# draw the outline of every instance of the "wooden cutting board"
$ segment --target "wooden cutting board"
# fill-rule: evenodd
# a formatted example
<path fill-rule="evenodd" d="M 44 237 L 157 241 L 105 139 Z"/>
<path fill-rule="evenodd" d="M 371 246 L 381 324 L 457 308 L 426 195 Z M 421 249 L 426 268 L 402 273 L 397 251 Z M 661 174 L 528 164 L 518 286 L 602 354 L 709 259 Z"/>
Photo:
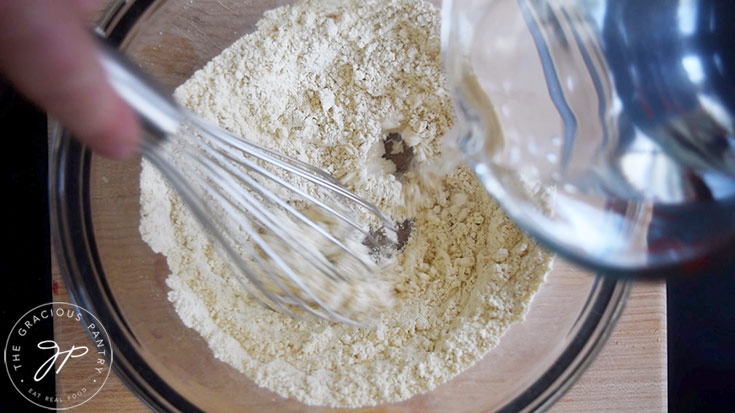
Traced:
<path fill-rule="evenodd" d="M 664 283 L 635 285 L 625 310 L 606 345 L 581 378 L 549 411 L 553 412 L 663 412 L 667 410 L 666 291 Z M 146 412 L 150 410 L 112 373 L 104 386 L 96 396 L 83 405 L 72 410 L 78 412 Z M 55 260 L 52 266 L 54 301 L 70 301 Z M 101 12 L 113 0 L 105 0 L 98 3 Z M 56 385 L 63 386 L 63 382 Z"/>
<path fill-rule="evenodd" d="M 664 283 L 654 284 L 639 284 L 634 287 L 626 308 L 608 342 L 578 382 L 551 408 L 550 412 L 663 412 L 667 410 L 666 304 L 666 291 Z M 128 412 L 145 412 L 149 409 L 112 373 L 104 386 L 94 398 L 72 411 L 77 412 L 98 412 L 105 411 Z M 69 296 L 61 278 L 57 265 L 54 260 L 52 276 L 53 280 L 54 301 L 69 301 Z M 64 382 L 56 385 L 63 386 Z"/>

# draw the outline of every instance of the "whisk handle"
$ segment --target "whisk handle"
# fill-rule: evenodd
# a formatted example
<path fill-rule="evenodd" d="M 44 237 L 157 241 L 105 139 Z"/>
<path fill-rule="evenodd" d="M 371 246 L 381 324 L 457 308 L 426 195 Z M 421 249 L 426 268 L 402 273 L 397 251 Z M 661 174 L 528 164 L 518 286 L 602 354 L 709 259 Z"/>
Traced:
<path fill-rule="evenodd" d="M 164 139 L 169 135 L 176 133 L 183 118 L 182 110 L 169 93 L 165 92 L 163 88 L 117 50 L 108 44 L 102 36 L 94 34 L 98 40 L 100 60 L 111 84 L 124 100 L 137 112 L 143 123 L 144 128 L 155 138 Z"/>

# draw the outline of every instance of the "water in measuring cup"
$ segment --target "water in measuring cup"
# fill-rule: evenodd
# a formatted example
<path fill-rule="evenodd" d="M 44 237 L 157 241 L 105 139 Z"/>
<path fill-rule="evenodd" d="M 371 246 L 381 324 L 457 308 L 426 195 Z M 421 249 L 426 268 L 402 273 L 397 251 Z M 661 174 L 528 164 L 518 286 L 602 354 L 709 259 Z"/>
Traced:
<path fill-rule="evenodd" d="M 668 19 L 678 11 L 661 12 L 659 8 L 678 6 L 679 19 L 690 11 L 682 1 L 649 7 L 622 0 L 611 6 L 606 1 L 457 1 L 444 14 L 453 30 L 445 29 L 444 41 L 449 77 L 457 96 L 460 139 L 468 160 L 481 180 L 514 220 L 553 249 L 593 267 L 624 275 L 638 276 L 705 271 L 729 260 L 728 250 L 735 246 L 735 175 L 728 167 L 733 166 L 732 123 L 728 124 L 728 96 L 704 88 L 698 76 L 716 76 L 719 70 L 697 73 L 691 49 L 665 50 L 672 33 L 635 40 L 646 21 L 640 17 Z M 696 56 L 700 63 L 720 60 L 732 63 L 712 48 Z M 710 1 L 687 3 L 702 13 Z M 713 22 L 709 31 L 721 30 Z M 654 45 L 658 50 L 640 49 Z"/>

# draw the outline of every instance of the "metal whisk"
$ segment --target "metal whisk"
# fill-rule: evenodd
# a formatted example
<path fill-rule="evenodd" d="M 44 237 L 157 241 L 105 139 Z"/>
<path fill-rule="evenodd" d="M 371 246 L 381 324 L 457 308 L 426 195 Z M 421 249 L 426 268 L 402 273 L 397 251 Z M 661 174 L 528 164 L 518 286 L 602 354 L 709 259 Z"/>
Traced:
<path fill-rule="evenodd" d="M 101 60 L 112 84 L 120 94 L 139 114 L 147 133 L 142 145 L 142 156 L 161 172 L 209 234 L 241 285 L 267 307 L 293 315 L 307 313 L 326 319 L 354 324 L 365 311 L 384 304 L 379 276 L 379 256 L 395 246 L 396 230 L 392 223 L 378 208 L 347 190 L 337 179 L 320 169 L 242 139 L 184 110 L 120 54 L 103 43 L 101 49 Z M 360 302 L 371 308 L 360 308 Z"/>

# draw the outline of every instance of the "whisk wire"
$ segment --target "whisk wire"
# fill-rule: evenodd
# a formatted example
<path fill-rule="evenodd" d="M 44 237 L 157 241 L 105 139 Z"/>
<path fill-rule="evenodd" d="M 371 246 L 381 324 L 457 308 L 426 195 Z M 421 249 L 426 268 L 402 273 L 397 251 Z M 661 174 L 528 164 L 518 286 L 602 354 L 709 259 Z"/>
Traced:
<path fill-rule="evenodd" d="M 389 218 L 375 206 L 346 189 L 343 185 L 332 176 L 321 170 L 294 158 L 290 158 L 266 148 L 241 139 L 225 130 L 221 129 L 198 117 L 191 115 L 198 126 L 209 133 L 209 135 L 229 144 L 248 155 L 266 162 L 284 170 L 288 171 L 317 185 L 342 196 L 348 200 L 366 209 L 380 219 L 382 225 L 387 229 L 392 231 L 396 230 Z M 352 223 L 348 218 L 345 222 Z"/>
<path fill-rule="evenodd" d="M 295 305 L 314 316 L 355 325 L 359 323 L 336 313 L 323 303 L 300 278 L 291 269 L 246 220 L 238 222 L 241 227 L 251 239 L 292 282 L 315 304 L 325 313 L 319 312 L 305 304 L 304 300 L 299 298 L 282 282 L 280 277 L 271 271 L 270 266 L 256 253 L 252 247 L 246 244 L 232 242 L 236 238 L 231 233 L 231 229 L 217 221 L 209 221 L 204 214 L 205 220 L 199 220 L 218 228 L 208 233 L 214 234 L 215 241 L 223 249 L 232 263 L 234 271 L 241 271 L 250 282 L 273 304 L 281 311 L 295 318 L 299 318 L 297 314 L 288 309 L 284 304 Z M 231 245 L 242 245 L 246 250 L 246 255 L 258 264 L 255 268 L 265 271 L 273 282 L 291 299 L 286 301 L 283 296 L 274 293 L 264 285 L 259 276 L 253 273 L 249 264 L 245 263 L 240 254 L 234 251 Z M 157 156 L 154 152 L 152 156 L 167 178 L 176 186 L 181 185 L 181 176 L 163 157 Z M 235 209 L 240 209 L 238 205 L 218 191 L 210 191 L 209 195 L 214 197 L 230 217 L 241 216 Z M 255 297 L 265 308 L 274 309 L 251 289 L 249 285 L 239 277 L 235 277 L 251 296 Z M 208 167 L 210 173 L 214 174 L 225 183 L 231 181 L 208 162 L 197 162 L 202 166 Z M 204 180 L 194 173 L 194 179 L 199 181 L 198 187 L 206 187 Z M 206 209 L 197 204 L 192 210 L 201 212 Z M 186 187 L 185 193 L 191 195 L 190 188 Z M 228 242 L 224 239 L 225 235 L 230 238 Z M 241 190 L 233 193 L 243 193 Z M 196 157 L 191 159 L 200 159 Z"/>
<path fill-rule="evenodd" d="M 226 183 L 223 188 L 225 192 L 236 198 L 229 202 L 236 206 L 241 205 L 246 208 L 238 208 L 241 216 L 243 212 L 257 222 L 261 222 L 260 226 L 273 232 L 285 245 L 297 245 L 298 241 L 287 232 L 280 229 L 278 217 L 246 191 L 240 191 L 238 186 L 229 181 L 229 177 L 207 162 L 202 165 L 211 173 L 215 174 Z M 260 195 L 276 201 L 285 208 L 295 214 L 301 214 L 292 207 L 274 195 L 242 171 L 235 169 L 229 173 L 240 178 L 245 185 Z M 300 249 L 294 250 L 310 262 L 309 263 L 323 272 L 332 279 L 346 279 L 331 267 L 323 255 L 316 252 L 309 248 L 303 248 L 308 253 L 304 255 Z M 333 242 L 364 265 L 368 266 L 352 253 L 340 242 L 317 225 L 303 217 L 307 221 L 329 240 Z M 204 151 L 212 156 L 215 160 L 222 161 L 221 157 L 210 148 L 204 147 Z"/>
<path fill-rule="evenodd" d="M 376 266 L 355 255 L 351 249 L 326 229 L 300 211 L 287 200 L 300 199 L 323 210 L 355 230 L 364 238 L 371 234 L 343 213 L 259 164 L 257 159 L 277 167 L 289 158 L 252 155 L 249 142 L 241 145 L 229 133 L 225 139 L 208 127 L 199 129 L 206 136 L 176 136 L 176 141 L 163 144 L 153 141 L 143 143 L 143 155 L 163 173 L 228 258 L 234 272 L 245 277 L 235 277 L 248 293 L 266 307 L 298 317 L 289 307 L 295 306 L 314 316 L 359 326 L 357 321 L 336 312 L 321 299 L 295 270 L 304 271 L 305 264 L 332 281 L 350 282 L 346 275 L 315 246 L 294 235 L 299 224 L 315 233 L 311 236 L 323 237 L 328 243 L 343 252 L 342 256 L 361 266 L 365 272 L 375 271 Z M 279 196 L 256 179 L 256 174 L 290 193 L 290 197 Z M 186 178 L 173 165 L 185 158 L 189 163 Z M 311 183 L 317 180 L 311 173 L 293 173 Z M 225 217 L 238 227 L 239 231 L 215 218 L 219 216 Z M 331 181 L 316 186 L 329 191 L 335 186 Z M 199 199 L 209 200 L 222 211 L 213 211 L 207 202 L 201 203 Z M 166 148 L 166 144 L 175 144 L 179 152 Z M 270 233 L 268 240 L 261 236 L 261 231 Z M 246 235 L 249 242 L 237 238 Z M 234 249 L 233 245 L 240 247 L 240 253 Z M 378 215 L 380 224 L 384 217 Z M 295 168 L 280 168 L 289 171 Z"/>
<path fill-rule="evenodd" d="M 323 209 L 327 212 L 337 217 L 347 224 L 360 231 L 367 237 L 371 235 L 343 213 L 337 210 L 299 188 L 293 185 L 260 166 L 243 155 L 236 152 L 232 152 L 226 147 L 221 147 L 222 150 L 226 157 L 234 161 L 239 162 L 261 175 L 270 180 L 277 183 L 285 188 L 302 197 L 307 201 Z M 252 154 L 238 145 L 233 145 L 233 147 L 246 154 Z M 213 145 L 223 145 L 214 137 Z M 271 158 L 263 158 L 262 160 L 268 161 Z M 309 218 L 305 218 L 305 222 L 310 222 Z M 229 144 L 230 140 L 224 140 L 224 142 Z"/>
<path fill-rule="evenodd" d="M 267 273 L 276 284 L 292 300 L 286 304 L 295 304 L 315 316 L 322 318 L 331 318 L 338 321 L 353 324 L 357 324 L 353 320 L 343 317 L 329 309 L 291 269 L 270 246 L 252 227 L 248 222 L 242 222 L 242 228 L 251 239 L 290 280 L 318 306 L 324 311 L 326 315 L 318 312 L 306 304 L 300 299 L 281 281 L 280 277 L 272 272 L 269 265 L 263 261 L 253 249 L 248 246 L 248 256 L 258 263 L 258 267 Z M 292 315 L 295 314 L 283 306 L 284 301 L 283 297 L 273 293 L 262 283 L 258 277 L 248 277 L 258 288 L 264 294 L 281 309 Z M 232 202 L 218 192 L 213 193 L 222 203 L 223 207 L 227 209 L 230 214 L 235 214 Z M 233 252 L 239 267 L 248 267 L 237 254 Z"/>
<path fill-rule="evenodd" d="M 197 201 L 197 197 L 192 187 L 187 184 L 183 175 L 166 160 L 160 148 L 161 142 L 146 134 L 141 144 L 141 150 L 144 157 L 163 174 L 189 208 L 208 234 L 220 234 L 221 228 L 208 219 L 207 208 L 201 203 Z M 276 297 L 264 289 L 258 279 L 244 263 L 238 261 L 242 261 L 221 236 L 214 236 L 214 242 L 217 242 L 219 247 L 223 249 L 227 256 L 234 260 L 237 267 L 243 274 L 250 281 L 286 314 L 294 315 L 291 311 L 281 305 Z M 256 299 L 259 303 L 268 308 L 272 309 L 248 284 L 242 281 L 239 277 L 235 277 L 248 294 Z"/>
<path fill-rule="evenodd" d="M 282 199 L 274 194 L 246 173 L 237 168 L 233 168 L 231 173 L 237 177 L 246 185 L 263 198 L 277 205 L 300 221 L 326 238 L 352 257 L 357 260 L 369 270 L 369 265 L 360 258 L 354 255 L 350 249 L 323 228 L 297 210 Z M 369 237 L 371 235 L 355 224 L 345 216 L 329 206 L 305 192 L 285 181 L 278 181 L 282 186 L 292 191 L 306 200 L 322 208 L 327 212 L 349 223 L 365 237 Z M 274 180 L 279 179 L 275 175 L 261 168 L 256 164 L 243 156 L 224 151 L 224 157 L 236 162 L 240 162 L 244 165 L 268 178 Z M 267 220 L 276 225 L 276 217 L 267 209 L 262 207 L 258 202 L 254 202 L 253 206 L 259 209 L 267 216 L 272 219 Z M 220 156 L 212 148 L 202 148 L 209 153 L 219 161 L 224 164 L 225 160 Z"/>

